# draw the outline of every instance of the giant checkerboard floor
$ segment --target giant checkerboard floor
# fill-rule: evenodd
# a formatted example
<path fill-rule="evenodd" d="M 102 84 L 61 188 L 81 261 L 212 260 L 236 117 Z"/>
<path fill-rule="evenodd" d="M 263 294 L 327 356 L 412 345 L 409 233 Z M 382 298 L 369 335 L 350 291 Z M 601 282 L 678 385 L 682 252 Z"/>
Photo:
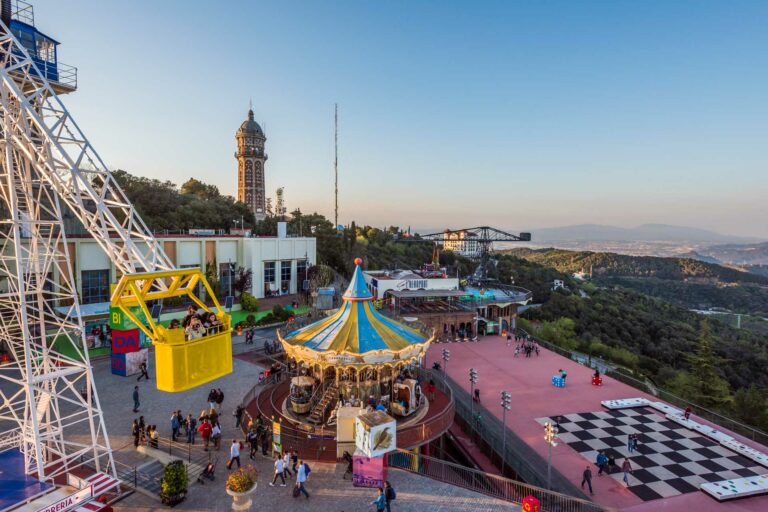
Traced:
<path fill-rule="evenodd" d="M 554 422 L 559 424 L 559 439 L 581 454 L 593 464 L 593 479 L 598 478 L 595 462 L 598 451 L 602 450 L 607 456 L 614 455 L 618 468 L 609 476 L 623 484 L 620 468 L 624 458 L 629 457 L 634 472 L 629 476 L 629 489 L 636 495 L 646 501 L 697 491 L 702 483 L 763 474 L 765 469 L 748 459 L 691 430 L 685 428 L 648 409 L 641 408 L 571 414 L 536 419 L 538 423 Z M 630 454 L 627 448 L 628 434 L 639 434 L 638 450 Z"/>

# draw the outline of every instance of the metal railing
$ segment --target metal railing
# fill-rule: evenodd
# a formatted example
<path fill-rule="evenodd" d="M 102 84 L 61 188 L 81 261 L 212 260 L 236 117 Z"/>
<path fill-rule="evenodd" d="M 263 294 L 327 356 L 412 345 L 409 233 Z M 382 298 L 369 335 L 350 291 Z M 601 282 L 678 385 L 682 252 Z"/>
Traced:
<path fill-rule="evenodd" d="M 455 421 L 492 460 L 500 467 L 503 458 L 504 465 L 512 470 L 518 478 L 535 486 L 546 487 L 547 463 L 537 452 L 510 429 L 503 426 L 502 421 L 485 408 L 483 403 L 473 402 L 470 393 L 442 372 L 431 370 L 424 370 L 434 375 L 433 379 L 437 387 L 442 390 L 446 387 L 452 388 L 455 408 Z M 551 489 L 572 496 L 586 497 L 580 489 L 560 473 L 556 468 L 552 467 Z"/>
<path fill-rule="evenodd" d="M 29 2 L 22 0 L 13 0 L 12 5 L 12 18 L 34 27 L 35 26 L 34 13 L 34 8 Z"/>
<path fill-rule="evenodd" d="M 22 437 L 20 429 L 13 429 L 15 430 L 10 430 L 0 433 L 0 452 L 8 448 L 20 448 L 22 444 Z"/>
<path fill-rule="evenodd" d="M 534 340 L 541 346 L 590 368 L 599 368 L 605 374 L 630 386 L 683 409 L 691 407 L 695 415 L 712 423 L 735 432 L 760 444 L 768 447 L 768 433 L 695 403 L 656 386 L 652 382 L 638 380 L 619 368 L 601 359 L 576 351 L 571 351 L 528 333 L 522 329 L 515 329 L 516 334 L 521 338 L 526 338 Z"/>
<path fill-rule="evenodd" d="M 584 500 L 499 476 L 490 474 L 443 460 L 402 450 L 397 450 L 387 454 L 387 466 L 393 467 L 476 492 L 502 500 L 520 504 L 525 497 L 534 495 L 541 503 L 543 511 L 550 512 L 601 512 L 610 510 L 590 501 Z"/>

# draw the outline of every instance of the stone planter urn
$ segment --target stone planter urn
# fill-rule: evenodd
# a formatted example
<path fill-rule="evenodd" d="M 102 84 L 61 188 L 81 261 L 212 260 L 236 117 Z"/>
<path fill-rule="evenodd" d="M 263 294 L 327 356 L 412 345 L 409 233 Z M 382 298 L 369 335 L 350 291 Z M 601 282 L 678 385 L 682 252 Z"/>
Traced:
<path fill-rule="evenodd" d="M 250 510 L 252 503 L 251 495 L 257 490 L 257 483 L 255 482 L 252 488 L 244 492 L 237 492 L 226 489 L 226 491 L 233 499 L 232 510 L 238 512 L 244 512 Z"/>

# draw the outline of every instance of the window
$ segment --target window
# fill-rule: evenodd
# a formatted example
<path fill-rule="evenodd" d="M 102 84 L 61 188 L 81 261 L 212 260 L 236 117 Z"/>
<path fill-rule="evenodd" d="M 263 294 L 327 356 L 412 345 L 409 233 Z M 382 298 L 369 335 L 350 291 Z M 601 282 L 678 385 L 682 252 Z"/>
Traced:
<path fill-rule="evenodd" d="M 289 293 L 290 291 L 292 263 L 291 261 L 281 261 L 281 293 Z"/>
<path fill-rule="evenodd" d="M 275 262 L 264 262 L 264 282 L 265 296 L 269 297 L 272 293 L 272 288 L 270 285 L 274 284 L 275 280 Z"/>
<path fill-rule="evenodd" d="M 55 45 L 50 41 L 42 38 L 38 38 L 36 42 L 37 42 L 37 47 L 36 52 L 38 58 L 46 62 L 54 64 L 56 63 L 55 52 Z"/>
<path fill-rule="evenodd" d="M 308 268 L 308 264 L 307 260 L 297 260 L 297 280 L 298 284 L 296 285 L 302 290 L 304 290 L 303 285 L 304 287 L 304 281 L 308 279 L 308 274 L 307 272 Z"/>
<path fill-rule="evenodd" d="M 221 263 L 219 268 L 220 282 L 220 296 L 223 297 L 234 295 L 234 271 L 235 263 Z"/>
<path fill-rule="evenodd" d="M 109 301 L 109 285 L 110 273 L 107 268 L 106 270 L 85 270 L 81 272 L 82 280 L 82 304 L 89 304 Z"/>

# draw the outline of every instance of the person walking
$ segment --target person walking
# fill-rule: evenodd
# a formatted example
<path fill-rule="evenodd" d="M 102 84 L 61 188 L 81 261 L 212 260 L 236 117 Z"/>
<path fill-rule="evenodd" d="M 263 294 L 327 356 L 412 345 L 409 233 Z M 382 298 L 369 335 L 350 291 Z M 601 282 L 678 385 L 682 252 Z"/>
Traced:
<path fill-rule="evenodd" d="M 690 416 L 692 412 L 692 408 L 689 406 L 685 408 L 684 414 L 684 418 L 687 422 L 690 418 Z"/>
<path fill-rule="evenodd" d="M 591 495 L 593 494 L 592 483 L 592 474 L 591 469 L 588 464 L 583 472 L 583 478 L 581 483 L 581 487 L 583 490 L 585 482 L 587 484 Z"/>
<path fill-rule="evenodd" d="M 203 419 L 200 425 L 196 431 L 200 432 L 203 439 L 204 445 L 204 451 L 208 451 L 210 440 L 212 433 L 212 429 L 211 425 L 207 419 Z"/>
<path fill-rule="evenodd" d="M 347 474 L 348 476 L 349 474 L 351 479 L 353 475 L 353 458 L 351 454 L 347 451 L 345 451 L 342 456 L 342 460 L 347 463 L 347 467 L 344 473 L 342 479 L 346 479 Z"/>
<path fill-rule="evenodd" d="M 305 484 L 307 480 L 309 472 L 309 466 L 302 460 L 300 462 L 296 472 L 296 485 L 298 488 L 300 493 L 303 493 L 308 500 L 310 496 L 305 488 Z"/>
<path fill-rule="evenodd" d="M 213 424 L 211 432 L 211 438 L 213 441 L 214 447 L 217 451 L 220 449 L 221 439 L 221 429 L 220 424 L 217 422 Z"/>
<path fill-rule="evenodd" d="M 221 388 L 217 388 L 216 393 L 216 399 L 217 409 L 219 409 L 220 411 L 224 398 L 224 394 Z"/>
<path fill-rule="evenodd" d="M 299 462 L 298 454 L 296 450 L 294 449 L 290 451 L 292 452 L 290 457 L 291 461 L 291 466 L 294 473 L 295 474 L 297 474 L 297 469 Z"/>
<path fill-rule="evenodd" d="M 134 445 L 137 449 L 138 447 L 141 434 L 139 427 L 138 420 L 134 418 L 132 428 L 132 434 L 134 438 Z"/>
<path fill-rule="evenodd" d="M 275 471 L 273 481 L 268 484 L 274 487 L 278 477 L 282 480 L 281 487 L 285 487 L 286 485 L 284 475 L 283 459 L 281 458 L 280 454 L 275 454 L 275 461 L 274 465 Z"/>
<path fill-rule="evenodd" d="M 262 435 L 261 437 L 261 441 L 262 455 L 264 456 L 268 456 L 268 453 L 270 445 L 270 440 L 271 436 L 269 432 L 265 430 Z"/>
<path fill-rule="evenodd" d="M 234 414 L 236 421 L 236 428 L 239 428 L 241 424 L 244 411 L 246 410 L 244 408 L 241 403 L 240 405 L 238 405 L 234 413 Z"/>
<path fill-rule="evenodd" d="M 384 489 L 380 487 L 378 489 L 379 493 L 376 499 L 372 503 L 376 508 L 376 512 L 383 512 L 386 508 L 386 499 L 384 493 Z"/>
<path fill-rule="evenodd" d="M 187 443 L 195 445 L 195 438 L 197 431 L 197 420 L 190 414 L 188 414 L 187 419 Z"/>
<path fill-rule="evenodd" d="M 639 439 L 639 434 L 635 434 L 633 437 L 632 441 L 633 451 L 636 452 L 638 451 Z"/>
<path fill-rule="evenodd" d="M 629 474 L 633 472 L 633 470 L 629 459 L 627 458 L 623 461 L 622 468 L 621 468 L 624 473 L 623 480 L 627 486 L 628 488 L 629 486 Z"/>
<path fill-rule="evenodd" d="M 237 466 L 239 469 L 241 465 L 240 460 L 240 442 L 233 438 L 230 450 L 230 459 L 227 464 L 228 470 L 231 470 L 234 462 L 237 462 Z"/>
<path fill-rule="evenodd" d="M 258 452 L 259 448 L 259 439 L 258 435 L 255 430 L 256 429 L 251 429 L 248 433 L 246 439 L 249 445 L 249 459 L 253 460 Z"/>
<path fill-rule="evenodd" d="M 628 434 L 627 443 L 627 449 L 629 453 L 632 453 L 633 451 L 634 446 L 633 439 L 633 434 Z"/>
<path fill-rule="evenodd" d="M 171 416 L 170 423 L 172 431 L 172 442 L 176 442 L 179 432 L 180 426 L 178 418 L 178 414 L 174 411 Z"/>
<path fill-rule="evenodd" d="M 209 410 L 211 410 L 215 408 L 216 400 L 216 391 L 215 389 L 211 389 L 208 395 Z"/>
<path fill-rule="evenodd" d="M 391 512 L 391 502 L 396 499 L 396 493 L 394 489 L 391 485 L 388 479 L 385 483 L 384 492 L 386 507 L 386 512 Z"/>
<path fill-rule="evenodd" d="M 290 467 L 290 459 L 291 461 L 290 452 L 286 451 L 283 456 L 283 463 L 284 473 L 287 478 L 289 478 L 295 476 L 295 474 L 291 472 Z"/>
<path fill-rule="evenodd" d="M 142 378 L 146 378 L 146 380 L 149 380 L 149 376 L 147 370 L 147 365 L 145 361 L 140 364 L 139 368 L 141 373 L 136 381 L 140 381 Z"/>
<path fill-rule="evenodd" d="M 602 476 L 603 472 L 607 470 L 606 466 L 608 462 L 607 456 L 601 451 L 597 454 L 596 463 L 599 469 L 598 476 Z"/>
<path fill-rule="evenodd" d="M 138 412 L 140 406 L 139 397 L 139 387 L 135 385 L 133 393 L 133 399 L 134 403 L 133 412 Z"/>

